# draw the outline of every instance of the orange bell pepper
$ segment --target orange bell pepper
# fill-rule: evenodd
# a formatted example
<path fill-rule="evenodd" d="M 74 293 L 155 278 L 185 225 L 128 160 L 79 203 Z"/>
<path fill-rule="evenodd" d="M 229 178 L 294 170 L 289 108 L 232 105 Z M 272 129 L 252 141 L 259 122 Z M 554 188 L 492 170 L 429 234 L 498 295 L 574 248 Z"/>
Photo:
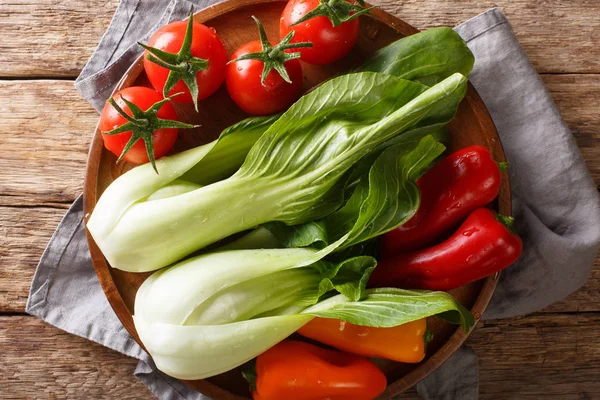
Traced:
<path fill-rule="evenodd" d="M 369 357 L 378 357 L 406 363 L 418 363 L 425 357 L 428 332 L 425 318 L 390 328 L 380 328 L 361 326 L 356 325 L 336 319 L 315 318 L 298 331 L 301 335 L 341 350 Z"/>
<path fill-rule="evenodd" d="M 377 366 L 367 359 L 356 355 L 319 347 L 308 343 L 286 339 L 257 357 L 256 362 L 256 377 L 253 398 L 259 400 L 372 400 L 385 390 L 387 383 L 386 377 Z"/>

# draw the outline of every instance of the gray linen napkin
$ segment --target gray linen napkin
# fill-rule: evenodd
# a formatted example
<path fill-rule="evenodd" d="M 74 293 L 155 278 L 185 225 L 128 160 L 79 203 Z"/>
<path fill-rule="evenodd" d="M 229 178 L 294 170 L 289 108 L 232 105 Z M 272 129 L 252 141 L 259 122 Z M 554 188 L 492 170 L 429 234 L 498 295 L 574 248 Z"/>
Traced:
<path fill-rule="evenodd" d="M 550 96 L 519 44 L 507 20 L 499 9 L 492 9 L 455 28 L 475 54 L 476 62 L 470 79 L 487 105 L 501 137 L 509 163 L 517 228 L 525 244 L 522 258 L 502 274 L 497 290 L 485 315 L 485 319 L 510 317 L 535 311 L 562 299 L 585 283 L 600 243 L 600 199 L 571 134 L 561 118 Z M 135 375 L 160 399 L 207 399 L 179 382 L 157 371 L 150 358 L 125 331 L 104 297 L 91 264 L 82 221 L 82 201 L 80 196 L 67 213 L 51 240 L 38 266 L 31 288 L 26 311 L 70 333 L 82 336 L 140 360 Z M 99 46 L 75 83 L 80 93 L 99 111 L 122 75 L 141 52 L 135 41 L 145 40 L 159 27 L 171 21 L 185 18 L 192 9 L 198 10 L 213 4 L 214 0 L 159 0 L 148 2 L 140 0 L 122 0 Z M 476 399 L 478 395 L 477 355 L 464 346 L 441 367 L 418 385 L 417 389 L 422 398 L 439 400 Z"/>

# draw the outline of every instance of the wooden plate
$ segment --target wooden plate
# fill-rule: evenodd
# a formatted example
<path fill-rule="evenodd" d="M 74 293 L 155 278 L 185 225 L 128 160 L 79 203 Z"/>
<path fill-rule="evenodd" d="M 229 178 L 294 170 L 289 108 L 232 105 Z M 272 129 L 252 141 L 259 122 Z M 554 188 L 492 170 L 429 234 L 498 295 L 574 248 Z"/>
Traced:
<path fill-rule="evenodd" d="M 258 38 L 257 28 L 250 17 L 254 14 L 262 21 L 269 37 L 274 40 L 278 39 L 279 18 L 286 3 L 276 0 L 235 0 L 217 4 L 196 14 L 195 20 L 215 28 L 224 42 L 229 54 L 246 42 Z M 397 18 L 376 8 L 369 16 L 361 17 L 361 32 L 357 44 L 346 58 L 335 64 L 317 67 L 304 64 L 304 88 L 307 90 L 325 80 L 360 64 L 375 50 L 399 38 L 416 33 L 418 30 Z M 435 338 L 428 348 L 428 357 L 418 365 L 403 364 L 382 360 L 376 360 L 388 378 L 389 385 L 380 399 L 387 399 L 411 387 L 441 365 L 465 340 L 467 335 L 452 325 L 431 317 L 430 326 Z M 199 129 L 181 131 L 174 151 L 178 152 L 213 140 L 226 127 L 246 117 L 229 98 L 225 89 L 221 87 L 213 96 L 201 102 L 199 114 L 194 113 L 191 105 L 176 105 L 179 116 L 183 121 L 201 124 Z M 482 144 L 492 151 L 497 161 L 505 161 L 503 150 L 493 123 L 482 101 L 473 88 L 469 87 L 466 97 L 462 102 L 457 116 L 450 126 L 451 138 L 450 151 L 474 144 Z M 88 239 L 93 264 L 103 289 L 113 309 L 129 333 L 141 344 L 133 323 L 132 316 L 135 294 L 139 286 L 149 274 L 133 274 L 111 268 L 89 234 Z M 101 135 L 96 128 L 88 159 L 84 195 L 84 206 L 86 221 L 101 194 L 112 181 L 132 167 L 126 163 L 115 164 L 116 157 L 104 149 Z M 191 387 L 217 400 L 246 399 L 251 395 L 238 369 L 209 379 L 185 382 Z M 479 319 L 485 310 L 497 284 L 497 275 L 469 285 L 451 292 Z M 131 67 L 117 86 L 116 90 L 133 85 L 149 85 L 140 58 Z M 496 208 L 503 214 L 511 215 L 511 203 L 508 175 L 504 174 L 504 178 Z"/>

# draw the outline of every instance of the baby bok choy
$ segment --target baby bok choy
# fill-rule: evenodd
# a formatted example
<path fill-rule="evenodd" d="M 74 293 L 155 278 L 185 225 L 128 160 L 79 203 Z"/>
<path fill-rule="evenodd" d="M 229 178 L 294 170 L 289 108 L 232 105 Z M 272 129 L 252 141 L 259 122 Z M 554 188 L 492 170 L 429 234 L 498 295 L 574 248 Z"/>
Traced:
<path fill-rule="evenodd" d="M 345 177 L 350 169 L 362 159 L 380 150 L 383 145 L 405 131 L 440 128 L 452 119 L 467 88 L 467 80 L 462 74 L 454 74 L 430 88 L 422 84 L 379 73 L 363 72 L 334 78 L 303 97 L 268 127 L 252 147 L 243 164 L 232 177 L 213 182 L 205 177 L 215 172 L 199 167 L 207 159 L 218 165 L 218 157 L 212 155 L 227 138 L 159 161 L 160 176 L 151 177 L 152 171 L 143 165 L 116 180 L 100 199 L 88 223 L 88 229 L 112 267 L 134 272 L 152 271 L 170 264 L 197 250 L 236 233 L 273 221 L 296 225 L 322 218 L 337 210 L 344 203 Z M 254 127 L 257 133 L 262 127 Z"/>
<path fill-rule="evenodd" d="M 302 261 L 312 256 L 315 250 L 305 249 L 262 249 L 257 250 L 235 250 L 211 253 L 191 258 L 173 266 L 156 272 L 143 283 L 136 296 L 134 322 L 140 338 L 159 369 L 166 374 L 182 379 L 201 379 L 228 371 L 250 360 L 293 333 L 316 316 L 343 319 L 359 325 L 389 327 L 437 314 L 451 322 L 460 323 L 466 331 L 474 324 L 472 315 L 448 293 L 393 289 L 363 289 L 376 260 L 369 257 L 356 257 L 337 264 L 324 261 L 300 268 Z M 330 288 L 341 293 L 337 295 Z"/>
<path fill-rule="evenodd" d="M 447 293 L 393 289 L 365 290 L 368 279 L 376 264 L 375 258 L 367 256 L 351 256 L 338 262 L 324 258 L 338 249 L 364 242 L 402 223 L 413 216 L 419 206 L 419 191 L 414 183 L 443 151 L 444 147 L 429 136 L 417 141 L 411 140 L 388 147 L 380 152 L 354 188 L 346 205 L 329 217 L 340 224 L 336 231 L 325 230 L 335 242 L 315 248 L 259 248 L 273 240 L 265 229 L 255 231 L 215 252 L 194 257 L 155 273 L 143 283 L 136 296 L 134 320 L 137 332 L 160 370 L 172 376 L 184 379 L 199 379 L 222 373 L 246 362 L 285 338 L 316 316 L 341 319 L 360 325 L 390 327 L 436 314 L 469 330 L 474 317 Z M 316 242 L 310 225 L 298 226 L 297 234 L 311 244 Z M 288 239 L 302 240 L 289 234 Z M 318 221 L 326 228 L 326 222 Z"/>

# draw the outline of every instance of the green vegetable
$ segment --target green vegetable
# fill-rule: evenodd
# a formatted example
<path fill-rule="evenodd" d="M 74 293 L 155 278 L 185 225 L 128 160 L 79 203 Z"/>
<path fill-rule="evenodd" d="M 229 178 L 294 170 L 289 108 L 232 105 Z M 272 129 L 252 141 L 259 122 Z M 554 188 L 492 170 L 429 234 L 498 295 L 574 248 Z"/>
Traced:
<path fill-rule="evenodd" d="M 374 238 L 401 225 L 414 216 L 420 204 L 420 192 L 415 182 L 432 164 L 435 159 L 443 153 L 446 148 L 429 135 L 418 142 L 409 141 L 388 148 L 379 155 L 368 172 L 360 180 L 350 198 L 342 208 L 320 220 L 292 226 L 277 222 L 269 223 L 265 225 L 285 247 L 298 247 L 315 246 L 323 249 L 328 253 L 339 247 L 343 249 Z"/>
<path fill-rule="evenodd" d="M 474 57 L 464 41 L 454 30 L 448 27 L 440 27 L 427 30 L 401 39 L 379 50 L 363 65 L 358 70 L 363 71 L 371 71 L 389 74 L 405 79 L 416 81 L 428 86 L 435 85 L 455 73 L 460 73 L 466 77 L 471 71 L 474 64 Z"/>
<path fill-rule="evenodd" d="M 363 282 L 372 268 L 374 260 L 369 257 L 359 257 L 336 264 L 323 261 L 301 268 L 301 261 L 314 254 L 316 250 L 302 249 L 265 249 L 260 250 L 237 250 L 212 253 L 195 257 L 155 273 L 142 284 L 136 296 L 134 322 L 139 336 L 160 370 L 179 379 L 201 379 L 227 371 L 248 361 L 285 338 L 316 316 L 344 319 L 360 325 L 375 326 L 392 326 L 437 314 L 450 315 L 453 320 L 460 320 L 464 330 L 468 330 L 474 323 L 471 314 L 447 293 L 393 289 L 364 290 Z M 343 293 L 332 297 L 322 296 L 332 287 Z"/>
<path fill-rule="evenodd" d="M 241 166 L 249 150 L 256 141 L 279 116 L 275 115 L 267 117 L 256 117 L 242 121 L 224 130 L 218 140 L 156 161 L 161 174 L 157 174 L 147 164 L 134 168 L 116 179 L 104 192 L 98 202 L 87 224 L 88 229 L 103 251 L 113 252 L 103 245 L 104 240 L 119 223 L 123 214 L 134 209 L 136 204 L 169 198 L 176 198 L 180 195 L 230 176 Z M 112 257 L 106 257 L 111 261 Z M 137 270 L 134 266 L 131 270 Z"/>
<path fill-rule="evenodd" d="M 145 202 L 145 197 L 176 179 L 204 158 L 219 142 L 203 146 L 166 159 L 161 167 L 161 175 L 148 182 L 150 175 L 144 165 L 121 177 L 105 193 L 88 224 L 88 229 L 112 266 L 124 270 L 142 272 L 161 268 L 193 252 L 230 235 L 270 221 L 298 224 L 324 217 L 342 206 L 345 181 L 338 182 L 354 164 L 400 133 L 415 128 L 439 128 L 451 120 L 466 90 L 466 77 L 456 74 L 431 88 L 387 75 L 372 73 L 359 73 L 332 79 L 302 98 L 270 126 L 252 147 L 244 163 L 233 177 L 176 196 Z M 139 190 L 124 189 L 133 179 Z M 200 180 L 189 180 L 200 185 Z M 201 176 L 198 168 L 195 176 Z"/>
<path fill-rule="evenodd" d="M 360 301 L 352 301 L 341 294 L 323 301 L 305 310 L 301 313 L 324 318 L 340 319 L 357 325 L 381 327 L 392 327 L 413 321 L 427 316 L 436 315 L 453 323 L 461 324 L 466 332 L 474 323 L 474 319 L 471 313 L 467 310 L 454 298 L 446 292 L 389 288 L 367 289 L 365 295 Z"/>

